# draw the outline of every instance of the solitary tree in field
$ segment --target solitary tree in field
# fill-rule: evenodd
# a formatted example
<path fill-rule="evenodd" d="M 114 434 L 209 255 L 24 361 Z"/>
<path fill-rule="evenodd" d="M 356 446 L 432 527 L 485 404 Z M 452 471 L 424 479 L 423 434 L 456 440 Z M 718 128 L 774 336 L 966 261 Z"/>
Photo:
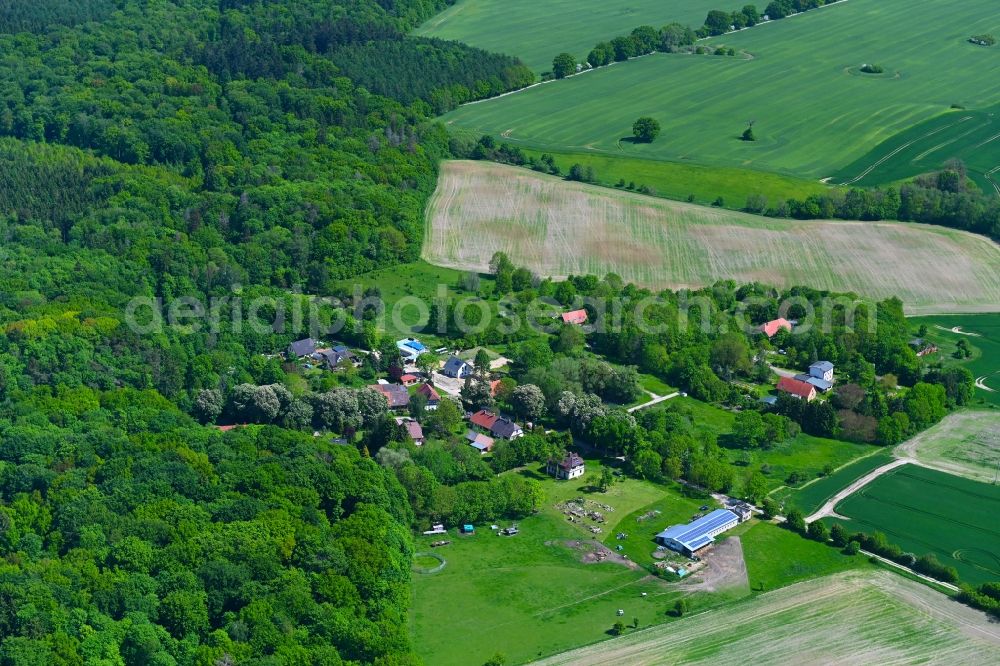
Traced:
<path fill-rule="evenodd" d="M 659 134 L 661 128 L 659 123 L 656 119 L 649 117 L 640 117 L 633 125 L 633 134 L 636 139 L 641 142 L 648 143 L 652 142 Z"/>
<path fill-rule="evenodd" d="M 674 605 L 673 612 L 676 617 L 682 617 L 689 609 L 689 603 L 687 599 L 683 598 L 677 600 Z"/>
<path fill-rule="evenodd" d="M 756 141 L 755 136 L 753 131 L 753 127 L 754 121 L 750 120 L 748 126 L 742 134 L 742 140 L 747 141 Z"/>
<path fill-rule="evenodd" d="M 555 78 L 560 79 L 570 75 L 576 72 L 576 61 L 572 54 L 563 52 L 557 55 L 553 61 L 553 74 Z"/>

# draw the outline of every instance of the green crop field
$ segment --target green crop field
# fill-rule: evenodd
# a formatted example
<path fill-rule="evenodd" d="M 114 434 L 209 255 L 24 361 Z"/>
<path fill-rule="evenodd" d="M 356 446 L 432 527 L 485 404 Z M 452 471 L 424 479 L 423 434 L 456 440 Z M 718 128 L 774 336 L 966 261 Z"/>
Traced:
<path fill-rule="evenodd" d="M 704 205 L 715 204 L 720 197 L 724 208 L 742 210 L 751 195 L 763 196 L 771 204 L 792 198 L 803 200 L 810 196 L 831 192 L 832 188 L 815 180 L 733 167 L 711 167 L 676 162 L 656 161 L 622 155 L 594 152 L 577 152 L 567 153 L 548 151 L 564 174 L 575 164 L 593 168 L 596 183 L 609 187 L 616 186 L 619 182 L 634 183 L 636 189 L 646 185 L 654 195 L 677 200 L 689 200 Z M 528 156 L 540 157 L 544 151 L 530 150 L 525 151 Z"/>
<path fill-rule="evenodd" d="M 771 494 L 777 501 L 784 501 L 786 507 L 794 506 L 802 511 L 805 515 L 809 515 L 817 510 L 829 499 L 856 480 L 868 473 L 892 461 L 894 457 L 887 451 L 877 450 L 872 454 L 859 458 L 843 466 L 830 475 L 814 479 L 799 488 L 782 488 Z"/>
<path fill-rule="evenodd" d="M 459 0 L 454 6 L 429 20 L 416 31 L 417 35 L 462 41 L 476 47 L 517 56 L 537 72 L 550 71 L 553 58 L 560 52 L 570 52 L 582 61 L 596 43 L 624 34 L 641 25 L 661 26 L 674 21 L 697 28 L 702 24 L 709 10 L 717 8 L 717 4 L 709 0 L 630 0 L 627 4 L 598 0 Z"/>
<path fill-rule="evenodd" d="M 1000 193 L 1000 105 L 982 110 L 955 110 L 909 128 L 878 145 L 873 150 L 834 174 L 832 182 L 865 186 L 886 184 L 940 168 L 947 161 L 956 157 L 965 163 L 970 177 L 985 191 Z"/>
<path fill-rule="evenodd" d="M 526 147 L 576 152 L 591 151 L 653 159 L 758 169 L 817 179 L 830 177 L 894 135 L 949 110 L 953 104 L 979 110 L 1000 103 L 1000 78 L 986 74 L 1000 66 L 1000 49 L 977 47 L 965 41 L 971 33 L 1000 33 L 1000 16 L 992 0 L 912 3 L 906 0 L 854 0 L 707 41 L 708 45 L 722 44 L 752 54 L 753 58 L 657 54 L 458 109 L 443 117 L 450 126 L 497 136 Z M 659 120 L 664 130 L 653 144 L 627 143 L 633 121 L 646 114 Z M 865 75 L 858 70 L 864 62 L 884 65 L 884 75 Z M 738 138 L 751 119 L 758 141 L 745 143 Z"/>
<path fill-rule="evenodd" d="M 429 203 L 423 256 L 429 263 L 461 269 L 485 271 L 494 252 L 503 251 L 516 263 L 548 276 L 615 273 L 642 286 L 679 288 L 706 286 L 719 280 L 758 281 L 784 287 L 806 284 L 814 288 L 854 292 L 873 298 L 900 297 L 909 313 L 1000 310 L 1000 247 L 984 237 L 941 227 L 885 222 L 801 221 L 763 217 L 677 202 L 573 182 L 519 168 L 484 162 L 446 161 L 435 193 Z"/>
<path fill-rule="evenodd" d="M 915 327 L 927 325 L 927 340 L 938 346 L 941 350 L 927 360 L 940 361 L 946 365 L 961 364 L 968 368 L 977 380 L 975 399 L 977 404 L 1000 406 L 1000 314 L 982 314 L 978 315 L 951 315 L 916 317 L 911 320 Z M 957 341 L 965 339 L 972 353 L 971 358 L 958 360 L 953 355 L 957 349 Z"/>
<path fill-rule="evenodd" d="M 645 666 L 665 664 L 827 664 L 848 663 L 911 664 L 918 663 L 995 664 L 1000 646 L 1000 631 L 983 614 L 950 602 L 928 587 L 885 571 L 847 572 L 801 583 L 662 626 L 656 627 L 540 661 L 537 666 Z"/>
<path fill-rule="evenodd" d="M 1000 411 L 964 411 L 950 414 L 941 422 L 897 447 L 897 454 L 915 459 L 926 465 L 954 474 L 987 483 L 996 483 L 1000 478 Z"/>
<path fill-rule="evenodd" d="M 904 465 L 881 476 L 834 507 L 837 513 L 850 519 L 844 525 L 854 531 L 880 531 L 886 534 L 889 541 L 916 555 L 932 553 L 943 563 L 955 567 L 963 581 L 977 583 L 1000 580 L 1000 528 L 995 520 L 1000 508 L 1000 486 L 989 485 L 913 465 Z"/>

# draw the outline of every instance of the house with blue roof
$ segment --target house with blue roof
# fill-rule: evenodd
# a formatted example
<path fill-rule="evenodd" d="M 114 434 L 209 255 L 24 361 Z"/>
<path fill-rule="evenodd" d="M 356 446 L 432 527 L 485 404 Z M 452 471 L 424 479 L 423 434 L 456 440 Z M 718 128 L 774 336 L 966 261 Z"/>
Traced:
<path fill-rule="evenodd" d="M 834 365 L 828 361 L 818 361 L 810 365 L 808 374 L 816 378 L 832 383 L 834 379 Z"/>
<path fill-rule="evenodd" d="M 683 525 L 674 525 L 656 535 L 656 541 L 662 545 L 691 557 L 699 550 L 713 543 L 716 536 L 734 527 L 740 523 L 740 517 L 734 512 L 724 509 L 717 509 L 690 523 Z"/>

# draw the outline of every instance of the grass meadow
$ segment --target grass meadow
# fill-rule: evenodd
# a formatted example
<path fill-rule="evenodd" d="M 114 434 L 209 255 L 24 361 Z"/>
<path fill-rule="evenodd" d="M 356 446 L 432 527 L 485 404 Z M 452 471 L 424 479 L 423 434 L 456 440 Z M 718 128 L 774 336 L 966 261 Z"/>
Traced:
<path fill-rule="evenodd" d="M 871 454 L 857 459 L 841 467 L 829 475 L 816 478 L 797 488 L 784 487 L 774 491 L 771 496 L 780 502 L 784 502 L 785 507 L 796 507 L 808 516 L 817 510 L 829 499 L 856 480 L 868 473 L 892 461 L 893 457 L 889 451 L 876 449 Z"/>
<path fill-rule="evenodd" d="M 761 449 L 750 452 L 729 445 L 728 439 L 736 415 L 732 413 L 689 397 L 678 397 L 664 405 L 676 406 L 690 413 L 690 417 L 699 435 L 716 438 L 723 447 L 725 454 L 737 470 L 737 487 L 733 493 L 738 495 L 743 483 L 743 478 L 749 471 L 762 471 L 770 488 L 777 488 L 783 485 L 790 474 L 796 472 L 805 479 L 817 478 L 826 466 L 841 467 L 878 449 L 869 445 L 817 437 L 802 433 L 790 441 L 777 444 L 771 449 Z"/>
<path fill-rule="evenodd" d="M 432 264 L 460 269 L 484 271 L 493 253 L 504 250 L 513 261 L 546 276 L 617 273 L 627 281 L 655 288 L 701 287 L 725 278 L 743 282 L 758 281 L 783 287 L 806 284 L 814 288 L 855 292 L 872 298 L 901 297 L 909 313 L 990 310 L 1000 307 L 1000 247 L 984 237 L 936 226 L 883 222 L 803 221 L 769 218 L 672 201 L 563 180 L 524 169 L 484 162 L 454 161 L 444 163 L 436 192 L 429 202 L 423 258 Z"/>
<path fill-rule="evenodd" d="M 639 629 L 677 620 L 668 612 L 677 598 L 686 597 L 694 613 L 730 603 L 763 590 L 772 590 L 807 578 L 870 566 L 862 557 L 851 557 L 767 523 L 748 522 L 732 531 L 741 538 L 750 584 L 705 591 L 690 583 L 671 584 L 649 575 L 647 568 L 653 561 L 653 535 L 669 525 L 689 521 L 701 504 L 718 505 L 709 498 L 683 496 L 674 484 L 664 485 L 627 478 L 616 481 L 606 493 L 594 492 L 587 477 L 601 470 L 601 462 L 589 458 L 586 477 L 562 483 L 546 477 L 537 463 L 507 474 L 523 474 L 541 481 L 546 495 L 541 511 L 517 523 L 521 533 L 513 537 L 500 537 L 486 525 L 477 525 L 473 536 L 459 536 L 453 528 L 447 536 L 417 536 L 415 549 L 420 553 L 432 552 L 446 560 L 445 568 L 434 574 L 413 573 L 410 622 L 414 643 L 425 662 L 443 666 L 480 664 L 499 651 L 514 665 L 608 639 L 608 631 L 618 619 L 630 626 L 638 618 Z M 601 534 L 595 536 L 578 524 L 569 523 L 555 505 L 578 496 L 612 506 Z M 634 566 L 614 562 L 586 563 L 582 560 L 596 538 L 613 550 L 620 544 Z M 439 561 L 421 555 L 418 559 L 422 570 L 432 569 Z M 449 546 L 431 549 L 430 542 L 443 538 L 452 540 Z M 655 509 L 661 513 L 644 521 L 637 518 Z M 619 531 L 630 534 L 623 542 L 615 538 Z"/>
<path fill-rule="evenodd" d="M 915 663 L 996 664 L 1000 633 L 982 614 L 949 601 L 930 588 L 888 572 L 864 570 L 822 577 L 683 619 L 678 623 L 652 628 L 541 661 L 537 666 L 647 666 L 655 664 L 772 664 L 849 663 L 910 664 Z"/>
<path fill-rule="evenodd" d="M 670 507 L 657 522 L 661 531 L 670 519 L 686 520 L 697 507 L 699 501 L 683 497 L 664 486 L 627 478 L 612 485 L 607 493 L 592 492 L 586 477 L 560 483 L 545 476 L 538 464 L 513 472 L 541 480 L 547 497 L 540 513 L 517 522 L 521 532 L 512 538 L 499 536 L 486 525 L 476 525 L 476 535 L 459 537 L 453 529 L 446 538 L 453 542 L 446 547 L 431 549 L 429 543 L 442 537 L 416 537 L 417 552 L 432 551 L 446 559 L 446 568 L 434 575 L 413 574 L 411 620 L 414 643 L 427 664 L 445 665 L 481 664 L 496 652 L 503 652 L 511 663 L 521 663 L 610 637 L 608 631 L 618 619 L 630 625 L 636 617 L 641 627 L 671 620 L 666 612 L 685 592 L 649 575 L 646 570 L 617 563 L 583 563 L 584 549 L 569 547 L 568 542 L 592 540 L 596 537 L 584 528 L 568 522 L 555 505 L 570 498 L 582 496 L 614 507 L 597 539 L 608 538 L 613 542 L 618 523 L 643 507 L 657 503 Z M 733 599 L 732 595 L 698 595 L 690 599 L 693 608 L 703 608 Z M 600 462 L 588 459 L 588 475 L 600 472 Z M 621 619 L 616 613 L 619 607 L 627 612 Z"/>
<path fill-rule="evenodd" d="M 677 162 L 655 161 L 627 156 L 588 151 L 566 153 L 549 151 L 564 174 L 575 164 L 592 167 L 598 184 L 613 187 L 621 181 L 651 188 L 654 195 L 677 200 L 689 200 L 703 205 L 717 204 L 717 199 L 722 198 L 722 207 L 738 210 L 743 209 L 751 195 L 763 196 L 772 204 L 791 198 L 803 200 L 810 196 L 829 192 L 832 188 L 813 179 L 806 179 L 734 167 L 711 167 Z M 542 151 L 528 149 L 525 154 L 537 157 L 543 155 Z"/>
<path fill-rule="evenodd" d="M 696 28 L 702 24 L 709 10 L 718 8 L 711 0 L 631 0 L 627 3 L 615 3 L 604 0 L 506 0 L 459 0 L 455 5 L 427 21 L 414 33 L 421 36 L 462 41 L 476 47 L 517 56 L 538 73 L 550 70 L 554 56 L 564 51 L 571 53 L 582 62 L 596 43 L 629 33 L 640 25 L 661 26 L 674 21 Z"/>
<path fill-rule="evenodd" d="M 927 339 L 939 347 L 941 351 L 927 360 L 939 361 L 946 365 L 961 364 L 968 368 L 981 383 L 992 391 L 981 388 L 976 389 L 974 397 L 976 406 L 1000 406 L 1000 313 L 971 315 L 949 315 L 918 317 L 911 320 L 915 327 L 927 325 Z M 972 353 L 968 359 L 955 359 L 953 355 L 957 348 L 958 341 L 965 339 Z M 1000 264 L 995 264 L 994 271 L 1000 274 Z M 959 327 L 961 332 L 953 332 L 954 327 Z"/>
<path fill-rule="evenodd" d="M 907 0 L 854 0 L 706 41 L 711 46 L 722 44 L 753 55 L 749 58 L 664 54 L 644 57 L 493 100 L 462 107 L 442 117 L 449 126 L 499 136 L 524 147 L 572 152 L 590 151 L 655 160 L 746 168 L 818 179 L 830 177 L 894 135 L 949 110 L 955 104 L 974 110 L 1000 103 L 1000 77 L 987 75 L 996 69 L 1000 50 L 978 47 L 965 42 L 972 33 L 1000 33 L 1000 16 L 991 0 L 913 3 Z M 629 142 L 634 119 L 647 114 L 660 121 L 663 133 L 652 145 Z M 886 73 L 870 76 L 859 71 L 863 63 L 879 63 Z M 743 142 L 738 137 L 752 119 L 757 142 Z M 502 36 L 501 25 L 492 26 Z"/>
<path fill-rule="evenodd" d="M 976 584 L 1000 579 L 1000 529 L 995 518 L 1000 510 L 1000 486 L 988 485 L 938 471 L 912 465 L 904 465 L 885 474 L 839 503 L 834 509 L 837 513 L 850 519 L 844 523 L 851 531 L 884 532 L 890 542 L 898 544 L 903 550 L 919 555 L 932 552 L 944 564 L 955 567 L 963 581 Z"/>
<path fill-rule="evenodd" d="M 835 173 L 831 182 L 864 186 L 881 185 L 905 179 L 940 168 L 947 161 L 954 158 L 961 159 L 966 166 L 970 177 L 985 191 L 1000 193 L 1000 104 L 983 110 L 953 110 L 907 129 L 876 146 L 871 151 Z"/>

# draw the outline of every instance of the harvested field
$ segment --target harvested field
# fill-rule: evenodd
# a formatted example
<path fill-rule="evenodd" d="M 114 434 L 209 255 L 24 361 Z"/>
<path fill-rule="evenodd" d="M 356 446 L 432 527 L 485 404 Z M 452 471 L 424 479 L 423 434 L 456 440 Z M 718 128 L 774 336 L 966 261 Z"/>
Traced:
<path fill-rule="evenodd" d="M 483 162 L 455 161 L 444 164 L 436 193 L 429 203 L 424 258 L 434 264 L 455 268 L 485 270 L 494 251 L 504 251 L 516 263 L 548 276 L 615 272 L 628 281 L 651 287 L 700 287 L 722 279 L 765 282 L 784 287 L 803 285 L 837 291 L 853 291 L 872 298 L 900 296 L 910 313 L 1000 311 L 1000 247 L 983 237 L 940 227 L 890 222 L 799 221 L 769 218 L 675 202 L 563 180 L 518 168 Z"/>
<path fill-rule="evenodd" d="M 903 443 L 896 450 L 897 454 L 917 460 L 920 464 L 978 481 L 994 483 L 1000 470 L 1000 412 L 972 411 L 951 414 L 938 424 Z"/>
<path fill-rule="evenodd" d="M 753 655 L 753 664 L 821 663 L 882 664 L 935 663 L 1000 664 L 1000 628 L 980 614 L 918 583 L 883 571 L 862 573 L 847 573 L 803 582 L 726 607 L 535 662 L 545 666 L 572 664 L 578 666 L 613 664 L 620 665 L 694 663 L 746 663 L 746 655 Z"/>

